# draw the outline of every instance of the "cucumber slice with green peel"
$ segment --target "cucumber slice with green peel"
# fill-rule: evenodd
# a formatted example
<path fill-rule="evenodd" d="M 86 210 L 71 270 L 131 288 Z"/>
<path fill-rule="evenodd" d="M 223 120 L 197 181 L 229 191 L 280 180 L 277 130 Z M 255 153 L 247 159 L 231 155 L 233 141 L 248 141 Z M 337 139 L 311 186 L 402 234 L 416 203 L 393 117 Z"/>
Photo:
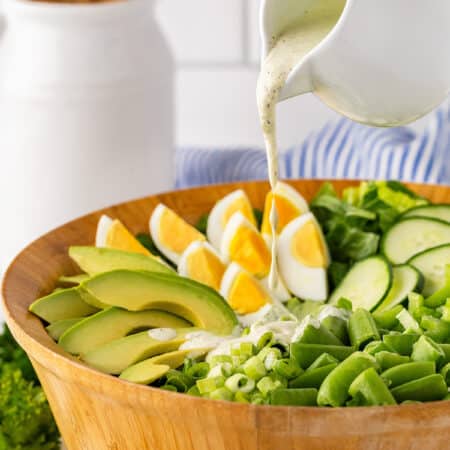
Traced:
<path fill-rule="evenodd" d="M 376 310 L 378 312 L 382 312 L 393 308 L 407 299 L 409 293 L 414 292 L 420 293 L 424 285 L 424 278 L 420 271 L 414 267 L 408 264 L 405 264 L 393 267 L 393 280 L 391 288 L 386 297 Z"/>
<path fill-rule="evenodd" d="M 407 211 L 403 214 L 402 218 L 411 217 L 426 217 L 438 219 L 448 222 L 450 222 L 450 204 L 435 204 L 431 205 L 424 205 L 413 208 Z"/>
<path fill-rule="evenodd" d="M 337 304 L 340 298 L 345 298 L 351 301 L 354 309 L 363 308 L 370 311 L 376 308 L 384 299 L 388 293 L 391 287 L 393 278 L 391 266 L 383 256 L 377 255 L 361 260 L 353 265 L 345 277 L 332 294 L 329 300 L 329 304 Z"/>
<path fill-rule="evenodd" d="M 419 218 L 410 217 L 399 221 L 389 228 L 383 236 L 380 245 L 381 251 L 388 259 L 392 264 L 402 264 L 406 262 L 415 255 L 430 248 L 450 243 L 450 224 L 441 220 L 423 217 Z"/>
<path fill-rule="evenodd" d="M 450 264 L 450 244 L 446 244 L 426 250 L 416 255 L 409 260 L 408 263 L 417 269 L 423 274 L 425 283 L 422 293 L 426 298 L 443 287 L 446 282 L 446 266 Z"/>

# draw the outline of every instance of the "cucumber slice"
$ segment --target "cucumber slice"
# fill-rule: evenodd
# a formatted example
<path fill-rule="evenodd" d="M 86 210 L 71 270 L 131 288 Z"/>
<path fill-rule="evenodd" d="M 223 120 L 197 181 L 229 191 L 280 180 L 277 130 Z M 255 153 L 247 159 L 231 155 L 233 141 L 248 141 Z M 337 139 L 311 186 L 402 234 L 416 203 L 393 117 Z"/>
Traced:
<path fill-rule="evenodd" d="M 386 296 L 390 289 L 392 284 L 392 270 L 390 264 L 383 256 L 377 255 L 362 260 L 353 265 L 345 277 L 332 294 L 329 300 L 329 304 L 337 304 L 340 298 L 345 298 L 351 301 L 354 309 L 363 308 L 370 311 L 376 308 Z"/>
<path fill-rule="evenodd" d="M 417 269 L 423 274 L 425 281 L 424 287 L 422 293 L 425 297 L 428 297 L 445 285 L 446 279 L 445 266 L 450 264 L 450 244 L 446 244 L 426 250 L 416 255 L 409 260 L 408 263 Z"/>
<path fill-rule="evenodd" d="M 424 205 L 413 208 L 407 211 L 403 214 L 402 218 L 411 217 L 425 217 L 439 219 L 450 223 L 450 204 L 434 204 L 432 205 Z"/>
<path fill-rule="evenodd" d="M 415 255 L 427 249 L 441 245 L 450 243 L 450 223 L 445 222 L 437 219 L 425 218 L 415 218 L 411 217 L 396 222 L 384 235 L 381 242 L 381 250 L 391 263 L 396 264 L 402 264 L 406 262 Z"/>
<path fill-rule="evenodd" d="M 424 277 L 416 268 L 408 264 L 405 264 L 393 267 L 393 282 L 388 294 L 381 304 L 377 307 L 376 311 L 380 312 L 388 310 L 403 302 L 407 298 L 409 293 L 414 292 L 421 292 L 424 285 Z"/>

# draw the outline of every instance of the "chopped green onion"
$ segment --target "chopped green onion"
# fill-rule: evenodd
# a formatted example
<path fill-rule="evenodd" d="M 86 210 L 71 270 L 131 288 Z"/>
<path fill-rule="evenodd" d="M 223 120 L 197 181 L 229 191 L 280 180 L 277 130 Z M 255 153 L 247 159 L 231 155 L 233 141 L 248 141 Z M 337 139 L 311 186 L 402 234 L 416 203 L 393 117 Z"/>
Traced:
<path fill-rule="evenodd" d="M 239 392 L 248 393 L 252 391 L 255 387 L 255 381 L 246 376 L 242 374 L 235 374 L 225 380 L 225 387 L 229 389 L 233 393 Z"/>
<path fill-rule="evenodd" d="M 259 339 L 256 346 L 258 352 L 259 352 L 266 347 L 271 345 L 274 341 L 274 337 L 272 332 L 268 331 L 263 334 Z"/>
<path fill-rule="evenodd" d="M 201 394 L 197 386 L 195 385 L 193 385 L 187 392 L 188 395 L 197 396 L 201 396 Z"/>
<path fill-rule="evenodd" d="M 293 359 L 288 359 L 287 358 L 283 359 L 277 360 L 273 366 L 273 371 L 278 375 L 289 380 L 294 378 L 300 375 L 303 371 L 299 366 Z"/>
<path fill-rule="evenodd" d="M 353 306 L 351 301 L 343 297 L 341 297 L 337 302 L 337 307 L 343 309 L 347 309 L 345 310 L 351 311 L 353 310 Z"/>
<path fill-rule="evenodd" d="M 276 379 L 275 380 L 271 377 L 269 376 L 265 376 L 258 381 L 257 386 L 258 390 L 262 393 L 263 396 L 265 396 L 270 392 L 281 387 L 283 387 L 283 383 L 280 380 Z"/>
<path fill-rule="evenodd" d="M 243 368 L 245 374 L 250 378 L 256 381 L 263 377 L 266 373 L 266 369 L 264 364 L 258 356 L 253 356 L 244 363 Z"/>
<path fill-rule="evenodd" d="M 221 387 L 211 392 L 208 397 L 211 399 L 218 400 L 224 400 L 229 401 L 233 400 L 233 395 L 227 388 L 223 387 Z"/>
<path fill-rule="evenodd" d="M 234 396 L 234 401 L 241 403 L 249 403 L 250 401 L 249 395 L 241 391 L 237 391 Z"/>
<path fill-rule="evenodd" d="M 165 385 L 160 386 L 160 390 L 161 389 L 173 392 L 178 392 L 178 390 L 176 386 L 168 384 L 163 384 Z"/>
<path fill-rule="evenodd" d="M 199 391 L 201 395 L 207 394 L 219 388 L 224 386 L 224 381 L 225 383 L 224 377 L 212 377 L 210 378 L 206 378 L 201 380 L 197 380 L 196 384 Z"/>
<path fill-rule="evenodd" d="M 228 363 L 232 364 L 232 360 L 231 356 L 227 355 L 214 355 L 216 356 L 212 356 L 209 360 L 209 363 L 211 367 L 211 368 L 221 363 Z"/>
<path fill-rule="evenodd" d="M 281 350 L 275 347 L 266 347 L 258 353 L 257 357 L 263 361 L 265 366 L 266 370 L 271 370 L 276 362 L 277 360 L 282 358 L 282 355 Z"/>
<path fill-rule="evenodd" d="M 210 365 L 206 362 L 201 362 L 193 365 L 186 370 L 186 374 L 193 379 L 196 380 L 203 378 L 205 378 L 208 374 L 210 370 Z"/>
<path fill-rule="evenodd" d="M 189 376 L 179 371 L 175 370 L 170 370 L 166 375 L 166 385 L 174 386 L 178 390 L 176 391 L 184 393 L 194 384 L 194 380 Z"/>

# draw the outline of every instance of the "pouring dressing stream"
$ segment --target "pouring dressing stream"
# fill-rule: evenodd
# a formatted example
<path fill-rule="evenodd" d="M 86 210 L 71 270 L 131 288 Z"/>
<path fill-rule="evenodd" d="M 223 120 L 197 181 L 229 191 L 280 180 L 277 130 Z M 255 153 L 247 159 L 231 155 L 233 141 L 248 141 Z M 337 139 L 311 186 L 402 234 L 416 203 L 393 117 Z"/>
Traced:
<path fill-rule="evenodd" d="M 276 133 L 276 107 L 280 98 L 280 94 L 292 69 L 328 34 L 337 22 L 345 5 L 345 0 L 323 0 L 315 2 L 293 26 L 279 36 L 273 36 L 270 50 L 262 65 L 257 87 L 257 102 L 261 126 L 264 138 L 267 156 L 269 181 L 273 193 L 278 181 L 278 157 Z M 275 291 L 278 281 L 278 276 L 276 256 L 277 240 L 276 233 L 278 220 L 275 199 L 270 210 L 270 223 L 272 235 L 271 249 L 272 257 L 271 269 L 269 276 L 269 288 Z"/>

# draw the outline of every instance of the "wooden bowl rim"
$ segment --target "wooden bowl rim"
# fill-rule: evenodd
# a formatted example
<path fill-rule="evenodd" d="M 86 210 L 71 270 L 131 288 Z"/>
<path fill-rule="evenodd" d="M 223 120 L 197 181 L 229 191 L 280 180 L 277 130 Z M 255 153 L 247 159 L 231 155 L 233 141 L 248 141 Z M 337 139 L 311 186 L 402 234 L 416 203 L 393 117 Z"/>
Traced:
<path fill-rule="evenodd" d="M 172 196 L 181 193 L 200 193 L 208 189 L 218 187 L 232 190 L 255 184 L 268 189 L 268 183 L 265 179 L 245 182 L 216 184 L 177 190 L 172 190 L 119 203 L 82 215 L 61 225 L 42 235 L 30 243 L 12 260 L 3 277 L 1 290 L 3 307 L 7 324 L 16 339 L 31 357 L 59 377 L 63 374 L 65 378 L 84 384 L 90 389 L 112 398 L 121 403 L 128 403 L 130 397 L 137 400 L 152 396 L 163 397 L 168 400 L 173 399 L 174 405 L 187 402 L 191 407 L 199 408 L 224 407 L 241 412 L 245 410 L 249 412 L 258 411 L 275 415 L 280 414 L 284 415 L 293 410 L 314 416 L 318 414 L 323 418 L 331 420 L 341 415 L 344 410 L 348 416 L 350 411 L 355 411 L 355 417 L 363 412 L 373 417 L 391 415 L 396 411 L 402 412 L 423 410 L 424 414 L 436 410 L 442 411 L 444 405 L 446 410 L 450 411 L 450 402 L 445 400 L 418 404 L 397 405 L 389 406 L 370 406 L 327 408 L 300 406 L 284 406 L 256 405 L 206 399 L 167 391 L 157 388 L 132 383 L 98 371 L 82 363 L 74 357 L 68 354 L 60 354 L 33 337 L 27 332 L 27 328 L 20 325 L 19 320 L 7 305 L 11 301 L 6 292 L 12 275 L 20 266 L 22 261 L 36 244 L 47 239 L 51 235 L 81 220 L 106 211 L 111 208 L 119 208 L 132 203 L 150 199 L 160 195 Z M 357 179 L 348 180 L 330 179 L 304 179 L 300 180 L 285 180 L 289 183 L 330 182 L 340 182 L 344 181 L 350 185 L 357 184 L 363 180 Z M 445 188 L 450 193 L 450 186 L 444 186 L 422 183 L 406 183 L 412 187 Z M 30 314 L 31 321 L 38 321 L 41 325 L 41 330 L 42 335 L 48 336 L 40 319 Z M 117 397 L 114 392 L 121 392 Z M 128 394 L 125 399 L 123 392 Z"/>

